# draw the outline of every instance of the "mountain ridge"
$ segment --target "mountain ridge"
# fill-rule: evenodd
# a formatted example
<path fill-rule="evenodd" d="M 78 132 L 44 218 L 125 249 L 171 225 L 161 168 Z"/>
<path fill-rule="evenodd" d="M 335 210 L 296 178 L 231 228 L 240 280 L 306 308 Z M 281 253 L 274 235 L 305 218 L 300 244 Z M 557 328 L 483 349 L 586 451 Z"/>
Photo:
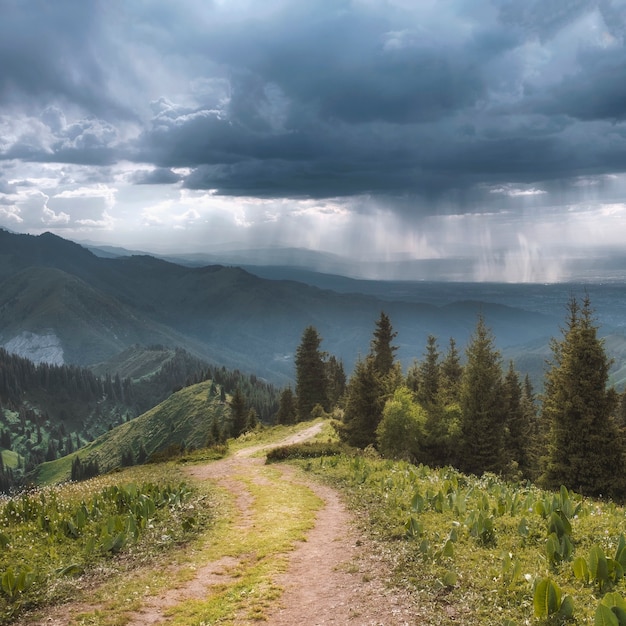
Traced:
<path fill-rule="evenodd" d="M 188 267 L 146 255 L 102 259 L 79 245 L 54 235 L 13 235 L 0 230 L 0 278 L 7 295 L 0 306 L 6 322 L 0 326 L 0 343 L 5 344 L 21 332 L 48 329 L 56 330 L 68 359 L 94 362 L 108 358 L 134 343 L 164 343 L 171 346 L 178 344 L 210 362 L 258 374 L 280 385 L 294 380 L 293 356 L 305 327 L 314 325 L 323 339 L 322 347 L 344 361 L 348 373 L 360 355 L 367 353 L 375 321 L 384 309 L 398 334 L 399 358 L 406 365 L 422 355 L 428 334 L 434 334 L 444 345 L 451 336 L 462 346 L 472 332 L 478 314 L 482 314 L 502 347 L 553 335 L 558 328 L 557 318 L 497 304 L 458 302 L 439 307 L 431 303 L 381 299 L 371 294 L 337 292 L 290 280 L 272 280 L 259 277 L 242 268 L 219 265 Z M 63 310 L 77 316 L 73 328 L 93 327 L 91 355 L 79 356 L 79 347 L 72 345 L 63 322 L 64 314 L 45 309 L 46 299 L 32 297 L 28 316 L 19 308 L 25 294 L 20 289 L 26 269 L 31 277 L 40 272 L 39 294 L 61 277 L 55 270 L 65 272 Z M 101 320 L 109 316 L 108 326 Z"/>

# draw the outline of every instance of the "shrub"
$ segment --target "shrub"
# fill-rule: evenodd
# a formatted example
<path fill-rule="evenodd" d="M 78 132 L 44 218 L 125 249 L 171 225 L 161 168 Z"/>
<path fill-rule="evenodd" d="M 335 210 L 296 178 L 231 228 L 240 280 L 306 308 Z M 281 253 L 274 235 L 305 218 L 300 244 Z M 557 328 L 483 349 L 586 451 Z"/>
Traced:
<path fill-rule="evenodd" d="M 304 459 L 328 456 L 334 456 L 346 453 L 349 449 L 345 444 L 334 442 L 309 442 L 303 443 L 276 447 L 267 452 L 266 463 L 278 462 L 293 459 Z"/>

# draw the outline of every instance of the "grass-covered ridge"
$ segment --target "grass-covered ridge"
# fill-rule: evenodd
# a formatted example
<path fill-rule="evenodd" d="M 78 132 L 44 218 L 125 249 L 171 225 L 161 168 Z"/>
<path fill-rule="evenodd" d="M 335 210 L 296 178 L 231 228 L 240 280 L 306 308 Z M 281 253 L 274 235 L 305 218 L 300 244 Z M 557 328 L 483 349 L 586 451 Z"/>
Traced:
<path fill-rule="evenodd" d="M 530 484 L 508 484 L 491 474 L 480 478 L 464 475 L 450 468 L 438 470 L 361 455 L 351 456 L 342 455 L 298 462 L 308 470 L 341 487 L 361 514 L 368 531 L 378 538 L 381 550 L 395 565 L 397 583 L 407 587 L 420 597 L 420 603 L 429 614 L 429 624 L 503 625 L 546 624 L 549 612 L 554 623 L 571 609 L 576 624 L 594 624 L 596 612 L 605 614 L 607 607 L 598 608 L 602 598 L 608 604 L 621 603 L 626 593 L 625 509 L 612 503 L 586 499 L 564 489 L 556 493 L 541 490 Z M 622 621 L 608 621 L 601 624 L 622 625 Z"/>
<path fill-rule="evenodd" d="M 216 419 L 221 426 L 229 416 L 229 407 L 220 401 L 219 395 L 210 395 L 212 381 L 206 381 L 183 389 L 173 394 L 165 401 L 144 414 L 105 433 L 74 454 L 40 465 L 32 478 L 38 484 L 49 484 L 68 480 L 71 475 L 72 461 L 78 456 L 82 462 L 96 461 L 101 473 L 122 466 L 122 454 L 130 452 L 136 460 L 143 448 L 147 458 L 159 451 L 165 450 L 172 446 L 180 446 L 188 449 L 204 447 L 210 432 L 212 421 Z"/>

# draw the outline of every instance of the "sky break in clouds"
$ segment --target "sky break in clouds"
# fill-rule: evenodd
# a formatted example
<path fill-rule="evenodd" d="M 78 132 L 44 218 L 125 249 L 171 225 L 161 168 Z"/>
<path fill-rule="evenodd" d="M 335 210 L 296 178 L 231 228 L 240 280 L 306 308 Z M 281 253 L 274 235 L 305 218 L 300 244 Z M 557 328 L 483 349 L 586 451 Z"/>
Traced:
<path fill-rule="evenodd" d="M 626 0 L 352 0 L 269 0 L 263 3 L 239 0 L 136 1 L 0 0 L 0 226 L 19 232 L 53 231 L 61 236 L 165 253 L 184 251 L 210 252 L 227 247 L 293 246 L 334 253 L 361 263 L 359 271 L 381 276 L 403 271 L 402 277 L 530 281 L 584 277 L 592 265 L 624 275 L 626 228 Z M 425 260 L 438 269 L 432 276 L 407 273 L 411 260 Z M 375 269 L 382 260 L 398 262 L 390 269 Z"/>

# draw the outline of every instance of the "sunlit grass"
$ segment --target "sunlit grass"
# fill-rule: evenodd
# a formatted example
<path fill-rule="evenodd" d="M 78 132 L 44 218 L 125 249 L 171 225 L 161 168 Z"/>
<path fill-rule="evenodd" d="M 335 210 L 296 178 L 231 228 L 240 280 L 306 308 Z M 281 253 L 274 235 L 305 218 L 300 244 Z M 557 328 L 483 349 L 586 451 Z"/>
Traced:
<path fill-rule="evenodd" d="M 105 581 L 136 581 L 131 572 L 154 562 L 174 548 L 188 542 L 197 534 L 204 531 L 215 514 L 210 491 L 191 491 L 182 485 L 185 477 L 177 467 L 164 466 L 139 467 L 82 482 L 42 488 L 0 502 L 0 576 L 3 584 L 0 594 L 0 623 L 9 623 L 23 611 L 83 598 L 85 588 L 96 589 Z M 11 577 L 24 575 L 22 583 L 11 585 Z M 88 601 L 93 601 L 98 594 L 92 591 Z"/>
<path fill-rule="evenodd" d="M 578 510 L 570 519 L 574 556 L 559 563 L 550 560 L 546 549 L 550 512 L 558 495 L 540 490 L 529 484 L 507 484 L 493 476 L 478 478 L 465 476 L 451 469 L 435 470 L 363 456 L 339 456 L 298 462 L 301 466 L 344 490 L 364 524 L 364 530 L 377 540 L 377 548 L 394 567 L 395 583 L 410 590 L 428 616 L 428 624 L 465 624 L 469 626 L 500 626 L 504 624 L 544 624 L 533 613 L 533 585 L 539 579 L 550 576 L 574 600 L 576 624 L 592 624 L 597 607 L 604 593 L 613 590 L 626 597 L 626 581 L 622 578 L 599 589 L 597 582 L 584 583 L 573 576 L 572 559 L 578 556 L 588 557 L 592 546 L 599 545 L 609 558 L 614 558 L 620 535 L 626 533 L 626 515 L 623 507 L 570 495 Z M 493 521 L 493 534 L 480 535 L 479 513 Z"/>

